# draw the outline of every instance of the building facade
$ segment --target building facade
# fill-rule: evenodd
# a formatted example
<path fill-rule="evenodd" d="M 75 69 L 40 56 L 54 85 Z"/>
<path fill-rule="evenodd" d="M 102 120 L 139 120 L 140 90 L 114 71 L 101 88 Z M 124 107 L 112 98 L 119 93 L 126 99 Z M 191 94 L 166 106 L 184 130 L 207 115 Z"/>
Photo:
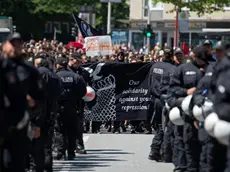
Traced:
<path fill-rule="evenodd" d="M 138 49 L 147 43 L 143 35 L 142 30 L 147 25 L 148 15 L 148 5 L 149 1 L 151 1 L 151 7 L 150 9 L 151 13 L 150 17 L 151 25 L 155 34 L 155 39 L 151 39 L 151 46 L 158 42 L 162 44 L 167 43 L 169 47 L 173 47 L 174 43 L 174 39 L 176 22 L 176 12 L 170 12 L 173 8 L 173 4 L 167 4 L 161 3 L 153 4 L 152 1 L 153 0 L 130 0 L 130 13 L 129 22 L 130 26 L 129 35 L 129 42 L 137 49 Z M 199 17 L 195 12 L 189 12 L 190 16 L 189 19 L 188 28 L 186 31 L 180 32 L 180 40 L 186 42 L 190 46 L 199 44 L 199 33 L 201 33 L 203 28 L 230 28 L 230 7 L 225 7 L 224 11 L 216 12 L 212 14 L 205 14 Z M 185 8 L 184 10 L 190 10 Z"/>

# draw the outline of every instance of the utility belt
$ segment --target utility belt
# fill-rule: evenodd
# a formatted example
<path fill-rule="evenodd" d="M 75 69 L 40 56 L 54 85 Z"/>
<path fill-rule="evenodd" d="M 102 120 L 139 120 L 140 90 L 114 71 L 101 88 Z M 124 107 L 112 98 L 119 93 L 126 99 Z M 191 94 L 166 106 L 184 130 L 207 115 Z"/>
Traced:
<path fill-rule="evenodd" d="M 77 105 L 73 105 L 66 103 L 61 103 L 59 104 L 59 108 L 58 112 L 60 113 L 64 113 L 62 112 L 70 110 L 70 108 L 72 112 L 73 111 L 77 114 L 75 115 L 80 115 L 80 111 L 81 112 L 79 107 Z M 67 108 L 68 110 L 66 110 Z"/>

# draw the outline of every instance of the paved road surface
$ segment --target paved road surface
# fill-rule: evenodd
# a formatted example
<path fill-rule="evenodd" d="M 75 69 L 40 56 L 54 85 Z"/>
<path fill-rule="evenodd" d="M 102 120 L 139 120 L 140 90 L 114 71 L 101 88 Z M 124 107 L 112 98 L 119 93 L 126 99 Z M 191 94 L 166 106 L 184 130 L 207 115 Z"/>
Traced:
<path fill-rule="evenodd" d="M 92 171 L 97 172 L 173 172 L 173 164 L 158 163 L 154 161 L 149 161 L 147 158 L 149 151 L 149 145 L 151 142 L 153 135 L 145 135 L 137 134 L 133 135 L 129 134 L 86 134 L 84 137 L 86 147 L 88 154 L 86 155 L 79 155 L 72 161 L 54 161 L 54 172 L 72 172 L 77 171 L 88 172 Z"/>

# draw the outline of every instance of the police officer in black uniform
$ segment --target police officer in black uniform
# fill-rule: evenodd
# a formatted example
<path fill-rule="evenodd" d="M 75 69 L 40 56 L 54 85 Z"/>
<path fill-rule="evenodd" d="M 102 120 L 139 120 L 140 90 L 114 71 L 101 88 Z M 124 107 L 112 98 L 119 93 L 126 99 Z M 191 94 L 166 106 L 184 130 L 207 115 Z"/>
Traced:
<path fill-rule="evenodd" d="M 223 166 L 215 169 L 219 169 L 222 172 L 222 171 L 226 172 L 230 171 L 230 141 L 229 143 L 230 134 L 229 130 L 230 126 L 230 115 L 229 117 L 230 110 L 229 101 L 230 103 L 229 94 L 230 93 L 229 86 L 230 84 L 228 79 L 230 75 L 230 57 L 229 48 L 226 55 L 226 57 L 222 60 L 221 60 L 217 66 L 216 66 L 213 78 L 212 78 L 215 82 L 214 81 L 211 88 L 213 95 L 212 100 L 214 108 L 213 108 L 218 120 L 214 123 L 213 129 L 212 132 L 213 132 L 212 136 L 214 136 L 218 141 L 220 143 L 225 146 L 227 146 L 227 155 L 222 151 L 220 153 L 218 157 L 222 156 L 221 157 L 222 162 L 221 165 Z M 227 161 L 225 165 L 223 161 L 225 156 L 226 157 L 227 157 Z M 208 114 L 210 115 L 206 118 L 205 123 L 207 123 L 207 119 L 211 116 L 213 116 L 213 114 Z M 214 150 L 215 153 L 218 153 L 217 150 L 218 152 L 217 146 Z M 216 158 L 215 166 L 219 162 Z M 225 170 L 222 169 L 225 168 Z"/>
<path fill-rule="evenodd" d="M 194 49 L 195 58 L 193 62 L 183 64 L 178 67 L 173 77 L 172 81 L 170 85 L 169 94 L 170 96 L 168 100 L 170 107 L 178 106 L 179 109 L 182 101 L 177 101 L 184 97 L 188 95 L 192 95 L 196 89 L 197 84 L 204 75 L 204 70 L 207 66 L 208 62 L 207 55 L 207 51 L 201 46 Z M 176 164 L 177 165 L 175 171 L 180 171 L 178 172 L 184 171 L 193 172 L 197 171 L 198 165 L 199 163 L 200 145 L 198 141 L 198 136 L 197 129 L 195 128 L 193 119 L 183 113 L 183 117 L 185 124 L 183 127 L 177 128 L 181 131 L 178 131 L 179 135 L 175 141 L 175 145 L 178 150 L 178 158 Z M 183 132 L 183 143 L 181 140 L 181 135 Z"/>
<path fill-rule="evenodd" d="M 207 132 L 205 131 L 203 122 L 199 122 L 199 139 L 201 143 L 202 147 L 202 149 L 200 157 L 200 163 L 199 168 L 200 172 L 211 171 L 209 172 L 219 171 L 223 171 L 224 169 L 226 158 L 226 157 L 222 155 L 226 152 L 226 147 L 218 143 L 214 138 L 209 136 Z M 213 95 L 212 90 L 212 85 L 216 85 L 215 84 L 216 81 L 213 80 L 213 76 L 215 72 L 216 67 L 225 56 L 226 50 L 227 50 L 229 45 L 221 41 L 219 41 L 216 45 L 216 56 L 217 62 L 209 62 L 209 67 L 208 65 L 206 72 L 205 70 L 205 75 L 200 81 L 197 86 L 197 88 L 193 95 L 193 97 L 190 104 L 191 113 L 195 105 L 196 105 L 201 108 L 204 104 L 205 101 L 208 97 L 208 100 L 212 100 Z"/>
<path fill-rule="evenodd" d="M 176 66 L 175 66 L 172 58 L 173 56 L 170 49 L 166 48 L 165 51 L 165 56 L 163 60 L 163 62 L 157 62 L 153 64 L 150 70 L 149 84 L 150 92 L 153 98 L 154 106 L 154 110 L 153 121 L 155 128 L 158 131 L 153 139 L 151 146 L 151 150 L 149 155 L 149 159 L 158 161 L 161 160 L 161 153 L 160 153 L 162 142 L 163 144 L 163 138 L 162 117 L 162 112 L 164 105 L 164 95 L 166 95 L 169 87 L 169 83 L 176 69 Z"/>
<path fill-rule="evenodd" d="M 52 172 L 53 161 L 52 150 L 52 140 L 54 129 L 54 123 L 56 118 L 57 112 L 57 101 L 58 99 L 61 95 L 63 90 L 60 79 L 59 78 L 50 68 L 52 65 L 49 60 L 50 56 L 46 53 L 45 52 L 41 52 L 36 55 L 35 60 L 35 66 L 38 70 L 43 78 L 44 84 L 45 97 L 46 105 L 44 111 L 45 115 L 44 124 L 41 129 L 41 135 L 40 139 L 42 140 L 42 144 L 35 143 L 34 152 L 36 149 L 36 152 L 40 152 L 44 151 L 45 153 L 45 163 L 44 168 L 45 168 L 47 172 Z M 38 153 L 34 155 L 36 156 Z"/>
<path fill-rule="evenodd" d="M 1 59 L 0 62 L 0 96 L 1 100 L 0 101 L 1 105 L 0 106 L 0 144 L 0 171 L 15 171 L 24 172 L 26 165 L 26 155 L 27 157 L 26 150 L 27 152 L 26 146 L 28 146 L 27 137 L 27 126 L 29 118 L 25 119 L 25 124 L 23 121 L 24 116 L 26 117 L 27 104 L 26 95 L 22 88 L 14 66 L 11 62 Z M 23 126 L 19 128 L 18 125 L 21 121 Z M 11 156 L 11 160 L 5 158 L 9 157 L 7 156 Z M 14 143 L 17 142 L 17 144 Z"/>
<path fill-rule="evenodd" d="M 68 159 L 72 160 L 75 156 L 74 150 L 76 149 L 76 138 L 77 132 L 76 134 L 78 124 L 77 123 L 77 116 L 80 110 L 80 105 L 79 103 L 81 99 L 85 96 L 86 92 L 86 86 L 85 82 L 82 77 L 77 74 L 72 72 L 67 69 L 68 63 L 68 59 L 64 58 L 58 58 L 56 67 L 57 69 L 57 74 L 60 78 L 63 86 L 64 88 L 64 92 L 61 96 L 59 100 L 59 107 L 60 105 L 58 121 L 60 128 L 60 143 L 58 146 L 58 152 L 57 159 L 61 159 L 65 154 L 66 149 L 68 153 Z"/>
<path fill-rule="evenodd" d="M 169 109 L 168 105 L 166 105 L 163 112 L 165 117 L 164 137 L 163 142 L 162 156 L 164 161 L 167 162 L 172 162 L 177 157 L 177 153 L 175 151 L 173 154 L 174 147 L 174 143 L 175 137 L 174 133 L 175 129 L 175 125 L 169 120 Z M 176 48 L 174 52 L 174 60 L 177 67 L 181 64 L 184 63 L 186 59 L 185 58 L 183 51 L 182 52 L 181 48 Z"/>
<path fill-rule="evenodd" d="M 40 135 L 40 124 L 42 123 L 41 114 L 39 113 L 31 113 L 35 111 L 41 111 L 38 107 L 42 107 L 44 98 L 43 85 L 42 80 L 37 70 L 31 66 L 25 63 L 22 54 L 22 41 L 21 37 L 19 33 L 13 33 L 8 39 L 4 45 L 8 52 L 5 53 L 5 57 L 12 68 L 6 75 L 11 83 L 14 84 L 19 81 L 20 84 L 15 85 L 13 89 L 9 84 L 9 87 L 5 87 L 5 90 L 12 88 L 9 93 L 10 93 L 5 100 L 6 100 L 6 109 L 4 110 L 7 118 L 5 120 L 7 125 L 7 120 L 9 126 L 7 136 L 4 140 L 3 147 L 3 154 L 11 158 L 7 158 L 7 162 L 5 161 L 3 166 L 4 170 L 2 171 L 17 171 L 24 172 L 27 154 L 28 153 L 29 141 L 27 137 L 27 132 L 28 120 L 31 119 L 36 118 L 36 127 L 34 127 L 34 133 L 33 137 L 37 139 Z M 24 98 L 25 100 L 24 94 L 26 97 L 27 104 L 25 110 Z M 20 122 L 16 124 L 16 121 L 12 120 L 15 118 L 17 121 L 20 117 Z M 24 112 L 28 108 L 29 113 Z M 14 76 L 14 71 L 18 75 Z M 11 127 L 10 120 L 13 124 Z M 19 95 L 19 90 L 22 92 Z M 23 112 L 24 116 L 21 118 Z"/>
<path fill-rule="evenodd" d="M 80 105 L 80 110 L 77 117 L 77 143 L 76 152 L 82 154 L 86 154 L 86 152 L 83 139 L 83 135 L 84 129 L 83 125 L 84 117 L 84 112 L 85 102 L 82 100 L 81 99 L 79 103 Z M 78 53 L 73 53 L 72 55 L 71 53 L 69 60 L 68 69 L 73 72 L 76 73 L 83 78 L 86 84 L 88 84 L 90 81 L 90 76 L 89 72 L 84 69 L 81 65 L 82 64 L 81 55 Z M 95 122 L 93 122 L 92 130 L 94 130 L 95 126 Z M 97 123 L 96 126 L 97 128 Z"/>

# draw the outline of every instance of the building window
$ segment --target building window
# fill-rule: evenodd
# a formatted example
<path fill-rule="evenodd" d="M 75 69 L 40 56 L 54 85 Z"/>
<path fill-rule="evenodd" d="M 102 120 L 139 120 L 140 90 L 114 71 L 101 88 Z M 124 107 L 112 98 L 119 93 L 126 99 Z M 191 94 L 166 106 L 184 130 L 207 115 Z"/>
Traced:
<path fill-rule="evenodd" d="M 224 6 L 224 10 L 230 10 L 230 4 Z"/>
<path fill-rule="evenodd" d="M 219 7 L 223 7 L 224 10 L 230 10 L 230 4 L 221 6 L 219 6 L 216 4 L 217 5 L 213 5 L 218 8 Z"/>
<path fill-rule="evenodd" d="M 63 24 L 62 22 L 62 28 L 61 29 L 63 33 L 65 33 L 69 34 L 70 30 L 69 23 L 68 22 L 64 22 Z"/>
<path fill-rule="evenodd" d="M 154 3 L 151 1 L 153 3 L 150 3 L 151 5 L 150 9 L 153 10 L 163 10 L 163 6 L 164 7 L 162 2 Z"/>
<path fill-rule="evenodd" d="M 61 31 L 61 23 L 59 22 L 54 22 L 54 28 L 56 28 L 56 30 Z"/>
<path fill-rule="evenodd" d="M 153 0 L 143 0 L 143 17 L 146 17 L 144 18 L 148 17 L 148 5 L 149 7 L 151 10 L 151 11 L 158 10 L 163 10 L 164 6 L 164 4 L 162 2 L 154 3 Z"/>
<path fill-rule="evenodd" d="M 53 22 L 49 21 L 45 23 L 45 33 L 52 33 L 53 31 L 52 23 Z"/>
<path fill-rule="evenodd" d="M 143 17 L 148 17 L 148 1 L 150 0 L 143 0 Z"/>
<path fill-rule="evenodd" d="M 132 45 L 134 46 L 135 50 L 140 50 L 140 48 L 142 48 L 144 44 L 143 34 L 140 32 L 132 32 Z"/>

